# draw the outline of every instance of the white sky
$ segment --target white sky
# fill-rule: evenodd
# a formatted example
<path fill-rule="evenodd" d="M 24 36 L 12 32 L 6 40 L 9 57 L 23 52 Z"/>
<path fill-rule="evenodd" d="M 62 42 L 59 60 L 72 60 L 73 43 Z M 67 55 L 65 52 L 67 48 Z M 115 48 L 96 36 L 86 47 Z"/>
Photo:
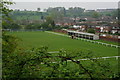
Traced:
<path fill-rule="evenodd" d="M 15 2 L 16 2 L 16 4 L 9 7 L 12 9 L 18 9 L 23 10 L 25 9 L 35 11 L 38 9 L 36 8 L 41 8 L 41 10 L 45 9 L 49 7 L 63 7 L 67 8 L 72 7 L 79 7 L 84 8 L 88 10 L 89 9 L 99 9 L 114 8 L 118 8 L 118 4 L 119 0 L 9 0 Z"/>
<path fill-rule="evenodd" d="M 120 0 L 12 0 L 10 1 L 21 2 L 119 2 Z"/>

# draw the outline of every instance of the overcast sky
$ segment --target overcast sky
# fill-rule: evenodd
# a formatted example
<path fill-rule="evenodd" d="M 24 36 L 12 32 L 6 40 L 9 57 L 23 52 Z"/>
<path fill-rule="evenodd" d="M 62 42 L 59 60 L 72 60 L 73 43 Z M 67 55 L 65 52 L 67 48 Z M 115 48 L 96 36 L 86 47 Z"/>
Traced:
<path fill-rule="evenodd" d="M 118 8 L 118 1 L 120 0 L 11 0 L 17 3 L 11 6 L 10 7 L 10 8 L 15 9 L 17 9 L 24 10 L 24 9 L 36 11 L 38 7 L 42 9 L 42 10 L 49 7 L 63 7 L 67 8 L 72 7 L 81 7 L 87 9 L 98 9 L 113 8 Z"/>
<path fill-rule="evenodd" d="M 80 2 L 119 2 L 120 0 L 12 0 L 10 1 L 21 2 L 77 2 L 75 1 Z"/>

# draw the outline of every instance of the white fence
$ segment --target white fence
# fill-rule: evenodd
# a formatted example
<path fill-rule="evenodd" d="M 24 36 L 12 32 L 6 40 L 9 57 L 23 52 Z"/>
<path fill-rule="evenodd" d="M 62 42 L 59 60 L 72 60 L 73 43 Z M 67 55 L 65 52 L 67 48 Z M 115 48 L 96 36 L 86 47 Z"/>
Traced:
<path fill-rule="evenodd" d="M 120 56 L 108 56 L 110 57 L 104 57 L 92 58 L 93 59 L 105 59 L 110 58 L 114 58 L 118 59 L 118 57 L 120 57 Z M 50 53 L 61 53 L 58 51 L 54 51 L 52 52 L 47 52 Z M 91 60 L 89 59 L 77 59 L 80 60 Z"/>
<path fill-rule="evenodd" d="M 120 56 L 111 56 L 109 57 L 102 57 L 94 58 L 88 59 L 90 58 L 86 59 L 78 59 L 78 61 L 82 60 L 86 60 L 97 59 L 104 59 L 105 60 L 109 58 L 115 58 L 117 61 Z"/>
<path fill-rule="evenodd" d="M 94 58 L 88 59 L 90 58 L 83 59 L 73 60 L 76 61 L 81 61 L 92 60 L 97 59 L 101 59 L 105 60 L 109 58 L 115 58 L 117 61 L 120 56 L 111 56 L 109 57 L 102 57 Z M 50 62 L 53 63 L 58 63 L 56 62 Z M 72 60 L 67 60 L 68 62 Z M 43 64 L 45 63 L 40 63 Z"/>
<path fill-rule="evenodd" d="M 97 41 L 90 40 L 81 38 L 75 38 L 83 41 L 92 42 L 90 43 L 95 43 L 107 46 L 111 47 L 120 48 L 120 46 L 111 44 L 109 44 Z M 54 34 L 64 36 L 69 37 L 71 37 L 67 35 L 54 32 L 45 31 L 45 32 Z"/>
<path fill-rule="evenodd" d="M 89 42 L 94 43 L 95 43 L 107 46 L 118 48 L 120 48 L 120 46 L 111 44 L 109 44 L 97 41 L 89 40 L 80 38 L 76 38 L 78 39 Z"/>

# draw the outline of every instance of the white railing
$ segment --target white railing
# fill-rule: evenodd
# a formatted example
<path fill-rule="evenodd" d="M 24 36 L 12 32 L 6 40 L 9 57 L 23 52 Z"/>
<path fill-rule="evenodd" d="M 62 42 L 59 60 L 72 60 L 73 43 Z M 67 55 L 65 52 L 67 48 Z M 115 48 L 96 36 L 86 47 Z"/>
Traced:
<path fill-rule="evenodd" d="M 100 44 L 103 45 L 111 47 L 120 48 L 120 46 L 111 44 L 101 42 L 97 41 L 90 40 L 81 38 L 75 38 L 78 39 L 89 42 L 94 43 Z M 45 31 L 45 32 L 54 34 L 63 36 L 70 37 L 70 36 L 58 33 L 54 32 Z"/>
<path fill-rule="evenodd" d="M 105 60 L 109 58 L 115 58 L 117 61 L 120 56 L 111 56 L 109 57 L 103 57 L 93 58 L 89 59 L 91 58 L 79 59 L 73 61 L 84 61 L 89 60 L 100 59 L 104 59 Z M 70 62 L 72 60 L 67 60 L 67 62 Z M 53 63 L 58 63 L 56 62 L 50 62 Z M 45 63 L 40 63 L 43 64 Z"/>

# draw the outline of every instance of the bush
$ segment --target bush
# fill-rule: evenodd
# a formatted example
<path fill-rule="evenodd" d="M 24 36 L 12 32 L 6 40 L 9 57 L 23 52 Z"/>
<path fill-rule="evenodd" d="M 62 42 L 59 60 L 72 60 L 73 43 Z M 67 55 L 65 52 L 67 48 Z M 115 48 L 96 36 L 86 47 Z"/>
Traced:
<path fill-rule="evenodd" d="M 88 33 L 92 33 L 95 34 L 95 30 L 91 28 L 87 30 Z"/>

